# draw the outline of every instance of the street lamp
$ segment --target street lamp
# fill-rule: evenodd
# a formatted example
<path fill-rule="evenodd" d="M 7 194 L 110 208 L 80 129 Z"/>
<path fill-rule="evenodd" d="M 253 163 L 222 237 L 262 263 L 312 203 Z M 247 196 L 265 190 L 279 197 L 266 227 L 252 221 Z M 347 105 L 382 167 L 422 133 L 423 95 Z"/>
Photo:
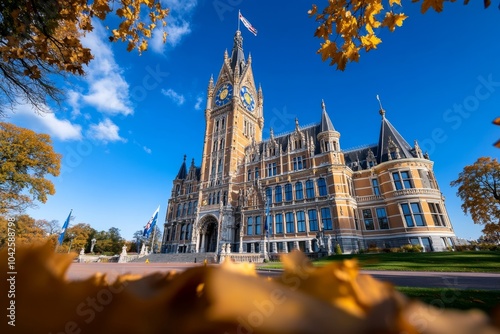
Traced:
<path fill-rule="evenodd" d="M 90 253 L 93 253 L 93 249 L 96 243 L 96 239 L 94 238 L 92 239 L 91 240 L 91 244 Z"/>
<path fill-rule="evenodd" d="M 70 240 L 70 245 L 68 251 L 68 253 L 70 253 L 72 245 L 73 239 L 75 238 L 75 234 L 74 233 L 70 233 L 68 236 Z"/>

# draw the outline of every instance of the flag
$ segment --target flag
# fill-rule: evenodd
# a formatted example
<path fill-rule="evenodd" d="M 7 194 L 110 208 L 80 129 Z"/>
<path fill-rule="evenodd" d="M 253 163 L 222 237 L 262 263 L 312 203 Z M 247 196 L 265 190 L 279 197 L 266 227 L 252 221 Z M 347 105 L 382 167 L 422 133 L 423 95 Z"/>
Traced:
<path fill-rule="evenodd" d="M 158 207 L 148 222 L 144 227 L 143 236 L 147 238 L 155 226 L 158 217 L 160 206 L 158 206 Z"/>
<path fill-rule="evenodd" d="M 61 245 L 64 239 L 65 233 L 68 227 L 71 216 L 72 210 L 72 208 L 64 224 L 63 225 L 62 230 L 59 236 L 58 240 L 58 244 Z"/>
<path fill-rule="evenodd" d="M 257 29 L 255 29 L 247 19 L 243 17 L 241 13 L 239 13 L 239 18 L 245 27 L 252 33 L 256 36 L 257 36 Z"/>

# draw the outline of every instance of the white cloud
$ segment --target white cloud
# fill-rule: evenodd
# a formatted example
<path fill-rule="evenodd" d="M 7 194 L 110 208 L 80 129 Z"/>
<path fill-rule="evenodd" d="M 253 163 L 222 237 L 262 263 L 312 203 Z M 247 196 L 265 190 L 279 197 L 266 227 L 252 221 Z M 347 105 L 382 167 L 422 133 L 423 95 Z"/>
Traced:
<path fill-rule="evenodd" d="M 153 151 L 149 148 L 145 146 L 143 146 L 144 151 L 149 154 L 153 153 L 151 152 Z"/>
<path fill-rule="evenodd" d="M 203 100 L 202 96 L 198 96 L 196 99 L 195 107 L 194 105 L 195 110 L 201 110 L 201 104 L 203 101 Z"/>
<path fill-rule="evenodd" d="M 181 94 L 179 94 L 172 89 L 170 89 L 170 88 L 166 90 L 164 89 L 161 90 L 162 94 L 168 97 L 173 100 L 176 104 L 180 106 L 180 105 L 184 104 L 185 100 L 185 97 Z"/>
<path fill-rule="evenodd" d="M 35 109 L 30 105 L 24 104 L 26 105 L 18 105 L 13 116 L 13 120 L 18 120 L 21 126 L 29 128 L 36 132 L 49 134 L 51 137 L 56 138 L 62 141 L 77 140 L 82 140 L 82 129 L 80 125 L 72 124 L 69 120 L 57 118 L 50 108 L 46 106 L 45 107 L 49 112 L 41 114 L 36 113 Z"/>
<path fill-rule="evenodd" d="M 117 125 L 112 122 L 108 117 L 105 120 L 97 124 L 91 124 L 87 134 L 90 138 L 95 139 L 101 141 L 105 143 L 119 141 L 126 142 L 126 139 L 120 137 L 119 133 L 119 129 Z"/>
<path fill-rule="evenodd" d="M 154 30 L 153 35 L 150 41 L 150 49 L 157 53 L 163 53 L 165 50 L 165 45 L 162 40 L 163 38 L 163 33 L 165 30 L 168 34 L 166 43 L 172 47 L 175 47 L 183 38 L 191 33 L 191 28 L 190 23 L 191 17 L 198 3 L 198 0 L 165 0 L 163 2 L 166 8 L 170 8 L 170 13 L 167 18 L 167 24 L 166 29 L 163 27 L 158 27 Z"/>
<path fill-rule="evenodd" d="M 106 35 L 105 30 L 101 23 L 93 21 L 94 31 L 84 37 L 82 42 L 84 46 L 91 49 L 94 58 L 86 69 L 86 73 L 85 80 L 88 85 L 88 93 L 80 93 L 80 99 L 87 104 L 95 108 L 100 112 L 113 115 L 119 114 L 128 115 L 133 113 L 132 105 L 129 94 L 129 86 L 123 76 L 123 71 L 116 62 L 112 51 L 109 44 L 106 40 Z"/>

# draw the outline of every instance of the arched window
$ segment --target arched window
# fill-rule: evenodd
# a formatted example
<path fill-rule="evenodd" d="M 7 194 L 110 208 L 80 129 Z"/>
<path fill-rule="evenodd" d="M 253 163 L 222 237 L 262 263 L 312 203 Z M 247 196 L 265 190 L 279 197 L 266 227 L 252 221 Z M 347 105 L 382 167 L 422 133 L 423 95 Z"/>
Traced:
<path fill-rule="evenodd" d="M 285 185 L 285 201 L 292 201 L 293 198 L 292 193 L 292 185 L 289 183 Z"/>
<path fill-rule="evenodd" d="M 266 191 L 266 198 L 267 204 L 271 205 L 272 203 L 272 188 L 268 187 L 265 191 Z"/>
<path fill-rule="evenodd" d="M 275 203 L 281 203 L 282 201 L 282 187 L 279 185 L 275 187 Z"/>
<path fill-rule="evenodd" d="M 178 204 L 177 209 L 176 216 L 177 218 L 180 217 L 181 211 L 181 204 Z"/>
<path fill-rule="evenodd" d="M 317 181 L 319 196 L 326 196 L 327 194 L 326 182 L 324 178 L 319 178 Z"/>
<path fill-rule="evenodd" d="M 302 200 L 303 198 L 303 188 L 302 181 L 301 183 L 300 181 L 295 184 L 295 194 L 296 200 Z"/>
<path fill-rule="evenodd" d="M 309 199 L 314 198 L 314 184 L 312 180 L 307 180 L 306 183 L 306 197 Z"/>

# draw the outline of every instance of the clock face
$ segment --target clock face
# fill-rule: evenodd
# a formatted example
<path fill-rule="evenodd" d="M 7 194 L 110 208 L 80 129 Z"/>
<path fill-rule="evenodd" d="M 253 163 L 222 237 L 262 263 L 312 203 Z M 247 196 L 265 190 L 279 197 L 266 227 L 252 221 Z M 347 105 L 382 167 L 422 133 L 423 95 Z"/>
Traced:
<path fill-rule="evenodd" d="M 228 83 L 224 83 L 217 91 L 215 98 L 215 104 L 218 106 L 222 106 L 228 103 L 232 97 L 233 95 L 233 89 L 232 85 Z"/>
<path fill-rule="evenodd" d="M 255 101 L 248 87 L 244 86 L 243 86 L 240 91 L 240 97 L 243 104 L 245 108 L 249 111 L 253 111 L 255 107 Z"/>

